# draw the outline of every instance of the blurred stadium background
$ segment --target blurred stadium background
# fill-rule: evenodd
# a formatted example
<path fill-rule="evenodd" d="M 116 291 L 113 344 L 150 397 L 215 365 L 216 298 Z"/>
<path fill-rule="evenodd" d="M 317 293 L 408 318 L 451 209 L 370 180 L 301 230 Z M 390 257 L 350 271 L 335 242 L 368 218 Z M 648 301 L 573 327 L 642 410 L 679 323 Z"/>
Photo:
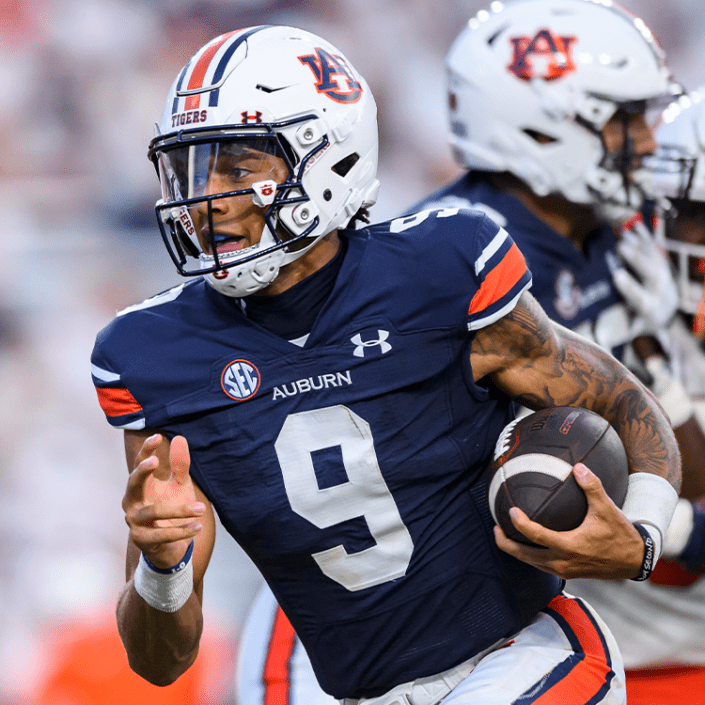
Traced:
<path fill-rule="evenodd" d="M 374 220 L 386 219 L 458 173 L 446 148 L 443 56 L 464 22 L 486 3 L 465 0 L 0 0 L 0 180 L 0 496 L 2 505 L 0 587 L 0 705 L 48 705 L 132 703 L 231 703 L 232 677 L 239 627 L 261 580 L 245 556 L 221 529 L 205 590 L 207 619 L 213 630 L 193 680 L 168 693 L 130 682 L 112 618 L 116 596 L 123 582 L 123 556 L 127 532 L 120 505 L 126 478 L 121 435 L 105 423 L 90 380 L 89 358 L 96 332 L 120 309 L 176 283 L 178 278 L 159 239 L 153 208 L 159 186 L 145 152 L 171 80 L 196 49 L 218 33 L 255 24 L 293 24 L 322 35 L 341 49 L 370 83 L 381 113 L 380 201 L 372 212 Z M 645 20 L 665 47 L 674 76 L 689 90 L 705 82 L 701 59 L 705 51 L 705 17 L 700 0 L 625 0 L 622 4 Z"/>

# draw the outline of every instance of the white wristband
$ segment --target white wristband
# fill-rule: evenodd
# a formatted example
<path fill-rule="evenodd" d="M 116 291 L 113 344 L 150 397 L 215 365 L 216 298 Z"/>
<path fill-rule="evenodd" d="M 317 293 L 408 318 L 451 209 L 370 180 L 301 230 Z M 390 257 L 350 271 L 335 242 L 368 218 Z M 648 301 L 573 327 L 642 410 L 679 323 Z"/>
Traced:
<path fill-rule="evenodd" d="M 190 596 L 193 589 L 193 563 L 191 559 L 193 547 L 193 541 L 181 562 L 169 570 L 162 570 L 153 568 L 142 553 L 136 570 L 134 574 L 134 586 L 137 593 L 151 606 L 160 611 L 170 613 L 175 612 L 183 606 Z"/>
<path fill-rule="evenodd" d="M 653 379 L 652 390 L 669 418 L 672 427 L 677 428 L 687 421 L 695 412 L 693 405 L 686 391 L 681 383 L 671 372 L 665 359 L 658 354 L 647 359 L 644 364 L 647 370 Z"/>
<path fill-rule="evenodd" d="M 674 513 L 679 498 L 677 492 L 666 479 L 654 474 L 642 472 L 629 474 L 627 491 L 622 511 L 631 522 L 641 524 L 648 532 L 654 542 L 654 564 L 661 555 L 665 533 Z"/>
<path fill-rule="evenodd" d="M 682 553 L 686 546 L 693 530 L 694 522 L 694 510 L 691 502 L 681 498 L 678 502 L 672 519 L 666 532 L 663 548 L 663 557 L 669 559 L 675 559 Z"/>

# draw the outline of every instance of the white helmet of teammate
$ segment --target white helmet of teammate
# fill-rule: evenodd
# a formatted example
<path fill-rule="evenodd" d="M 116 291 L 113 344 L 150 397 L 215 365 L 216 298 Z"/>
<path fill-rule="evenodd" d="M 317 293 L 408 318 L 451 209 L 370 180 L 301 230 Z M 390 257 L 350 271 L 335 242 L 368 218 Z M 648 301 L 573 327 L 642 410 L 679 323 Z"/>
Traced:
<path fill-rule="evenodd" d="M 653 173 L 654 190 L 657 195 L 673 200 L 683 200 L 705 202 L 705 86 L 676 99 L 663 111 L 660 124 L 656 133 L 658 148 L 654 156 L 648 158 L 647 162 Z"/>
<path fill-rule="evenodd" d="M 179 74 L 170 91 L 160 125 L 148 151 L 161 177 L 162 197 L 155 207 L 165 244 L 181 275 L 203 275 L 214 288 L 228 296 L 244 297 L 272 283 L 282 266 L 293 262 L 330 231 L 347 226 L 360 209 L 374 204 L 379 186 L 377 179 L 378 139 L 375 102 L 367 84 L 335 47 L 312 33 L 286 26 L 261 26 L 231 32 L 215 38 L 197 52 Z M 256 206 L 266 208 L 264 229 L 259 243 L 241 250 L 218 252 L 213 225 L 213 203 L 216 199 L 248 196 Z M 214 164 L 229 155 L 254 151 L 284 159 L 289 173 L 283 184 L 263 180 L 244 189 L 211 194 Z M 207 208 L 206 236 L 211 239 L 210 255 L 200 247 L 190 210 Z"/>
<path fill-rule="evenodd" d="M 658 101 L 670 100 L 680 89 L 672 80 L 661 49 L 646 24 L 608 0 L 522 0 L 506 4 L 495 2 L 472 18 L 454 42 L 445 60 L 449 99 L 450 143 L 457 161 L 469 169 L 511 173 L 523 180 L 538 195 L 558 194 L 575 203 L 591 205 L 600 217 L 616 223 L 629 219 L 641 206 L 648 183 L 646 169 L 636 168 L 627 176 L 634 163 L 627 140 L 623 155 L 607 155 L 601 136 L 602 128 L 618 110 L 641 113 Z"/>
<path fill-rule="evenodd" d="M 674 238 L 674 220 L 680 216 L 692 216 L 699 222 L 705 215 L 705 86 L 678 98 L 664 110 L 656 136 L 658 146 L 656 154 L 645 161 L 651 170 L 655 196 L 669 200 L 672 208 L 665 213 L 665 248 L 673 253 L 677 266 L 677 281 L 679 290 L 681 310 L 692 315 L 702 310 L 703 292 L 703 274 L 700 263 L 705 261 L 705 244 L 689 242 Z"/>

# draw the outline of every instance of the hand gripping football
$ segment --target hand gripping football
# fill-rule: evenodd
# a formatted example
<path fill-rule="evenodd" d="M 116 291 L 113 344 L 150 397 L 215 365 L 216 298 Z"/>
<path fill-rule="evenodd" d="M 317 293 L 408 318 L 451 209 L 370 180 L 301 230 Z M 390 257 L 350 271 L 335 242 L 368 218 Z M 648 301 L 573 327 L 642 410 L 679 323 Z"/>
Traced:
<path fill-rule="evenodd" d="M 535 545 L 513 527 L 508 511 L 513 505 L 521 508 L 530 519 L 556 531 L 565 531 L 577 528 L 582 522 L 587 512 L 587 498 L 572 474 L 572 467 L 579 462 L 584 463 L 601 481 L 607 493 L 620 509 L 627 491 L 628 473 L 627 456 L 619 435 L 604 418 L 586 409 L 570 407 L 554 407 L 538 411 L 508 424 L 498 438 L 493 461 L 488 470 L 488 502 L 494 519 L 510 539 L 526 544 Z"/>

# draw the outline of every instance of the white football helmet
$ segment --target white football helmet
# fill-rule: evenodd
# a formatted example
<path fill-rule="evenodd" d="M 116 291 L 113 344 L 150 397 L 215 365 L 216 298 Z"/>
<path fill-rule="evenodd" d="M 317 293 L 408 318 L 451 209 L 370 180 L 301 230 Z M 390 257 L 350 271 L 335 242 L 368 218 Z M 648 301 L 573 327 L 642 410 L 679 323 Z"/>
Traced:
<path fill-rule="evenodd" d="M 170 91 L 156 138 L 150 143 L 149 156 L 157 168 L 162 188 L 162 198 L 156 204 L 157 219 L 167 248 L 181 275 L 203 275 L 214 288 L 228 296 L 246 296 L 272 283 L 282 267 L 300 257 L 328 232 L 346 227 L 359 210 L 375 203 L 379 185 L 377 180 L 378 140 L 375 101 L 365 81 L 335 47 L 312 33 L 285 26 L 259 26 L 223 34 L 201 48 L 179 74 Z M 213 200 L 248 196 L 256 206 L 264 208 L 266 224 L 259 243 L 241 250 L 218 252 L 213 224 Z M 215 163 L 244 152 L 280 157 L 289 169 L 284 183 L 266 179 L 237 190 L 213 193 Z M 193 208 L 207 209 L 206 240 L 210 239 L 210 255 L 201 248 L 191 214 Z"/>
<path fill-rule="evenodd" d="M 663 111 L 661 123 L 656 134 L 658 147 L 655 155 L 644 161 L 651 170 L 654 190 L 657 197 L 670 202 L 670 209 L 665 209 L 665 248 L 673 254 L 676 265 L 681 310 L 689 314 L 702 314 L 703 298 L 703 276 L 705 272 L 705 241 L 687 242 L 675 236 L 676 219 L 686 217 L 702 224 L 698 230 L 691 229 L 690 234 L 694 240 L 705 234 L 705 86 L 680 97 Z"/>
<path fill-rule="evenodd" d="M 670 101 L 681 89 L 672 80 L 661 49 L 648 27 L 610 0 L 521 0 L 510 3 L 495 2 L 472 18 L 454 42 L 445 60 L 449 100 L 450 142 L 456 161 L 470 169 L 512 173 L 526 183 L 538 195 L 558 194 L 575 203 L 591 205 L 600 217 L 616 224 L 631 217 L 641 207 L 646 186 L 646 170 L 640 168 L 626 138 L 623 153 L 616 158 L 605 151 L 600 130 L 618 110 L 641 113 L 658 101 Z"/>

